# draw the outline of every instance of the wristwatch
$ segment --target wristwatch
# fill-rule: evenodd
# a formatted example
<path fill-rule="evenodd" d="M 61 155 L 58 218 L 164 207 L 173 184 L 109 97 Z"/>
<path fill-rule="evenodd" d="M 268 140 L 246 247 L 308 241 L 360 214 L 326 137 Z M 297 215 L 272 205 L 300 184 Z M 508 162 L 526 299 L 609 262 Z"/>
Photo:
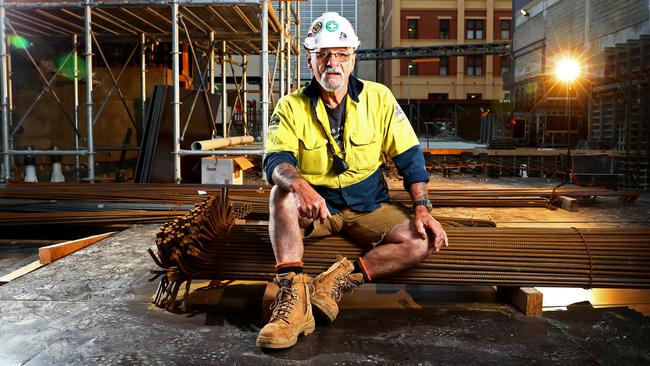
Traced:
<path fill-rule="evenodd" d="M 431 203 L 428 199 L 424 200 L 418 200 L 413 203 L 413 207 L 412 208 L 414 212 L 416 207 L 421 205 L 426 207 L 430 213 L 432 211 L 433 207 Z"/>

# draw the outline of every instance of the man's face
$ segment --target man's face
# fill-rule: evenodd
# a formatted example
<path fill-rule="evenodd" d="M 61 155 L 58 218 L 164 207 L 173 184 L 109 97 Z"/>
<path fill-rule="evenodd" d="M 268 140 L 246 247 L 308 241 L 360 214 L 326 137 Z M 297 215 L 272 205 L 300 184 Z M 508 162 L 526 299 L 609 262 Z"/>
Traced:
<path fill-rule="evenodd" d="M 313 50 L 307 53 L 307 62 L 312 73 L 323 89 L 329 92 L 333 92 L 347 86 L 348 79 L 354 67 L 355 61 L 355 55 L 352 48 L 323 48 Z"/>

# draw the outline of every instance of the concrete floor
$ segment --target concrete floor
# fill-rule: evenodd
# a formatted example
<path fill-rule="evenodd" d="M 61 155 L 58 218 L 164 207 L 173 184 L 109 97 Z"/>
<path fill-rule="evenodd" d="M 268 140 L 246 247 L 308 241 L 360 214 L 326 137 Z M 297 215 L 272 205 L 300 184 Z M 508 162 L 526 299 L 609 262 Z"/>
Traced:
<path fill-rule="evenodd" d="M 155 265 L 145 251 L 152 246 L 159 225 L 138 225 L 0 287 L 0 365 L 101 365 L 276 364 L 280 365 L 307 364 L 339 365 L 348 364 L 510 364 L 571 364 L 650 365 L 650 297 L 647 291 L 552 289 L 545 297 L 545 311 L 542 317 L 526 317 L 510 305 L 496 302 L 493 288 L 485 287 L 367 285 L 342 300 L 342 313 L 334 324 L 320 327 L 290 350 L 263 352 L 255 347 L 255 338 L 264 321 L 261 303 L 265 286 L 258 282 L 236 282 L 221 289 L 205 289 L 206 283 L 194 283 L 192 297 L 196 304 L 189 314 L 171 314 L 150 304 L 158 283 L 146 281 Z M 442 215 L 493 219 L 500 226 L 530 226 L 541 221 L 550 226 L 650 226 L 650 199 L 646 196 L 632 205 L 621 205 L 614 199 L 600 199 L 576 212 L 540 209 L 439 208 L 436 212 Z M 435 186 L 513 186 L 521 184 L 540 186 L 545 181 L 433 179 Z"/>

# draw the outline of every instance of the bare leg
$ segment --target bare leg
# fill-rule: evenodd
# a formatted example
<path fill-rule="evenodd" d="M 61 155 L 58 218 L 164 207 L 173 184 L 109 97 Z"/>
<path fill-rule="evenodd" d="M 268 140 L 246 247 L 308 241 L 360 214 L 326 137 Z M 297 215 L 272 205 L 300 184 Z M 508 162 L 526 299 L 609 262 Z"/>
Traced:
<path fill-rule="evenodd" d="M 412 220 L 405 220 L 394 228 L 384 239 L 385 244 L 379 245 L 365 254 L 363 260 L 372 279 L 377 278 L 399 272 L 418 264 L 432 253 L 434 247 L 428 245 L 428 240 L 421 238 L 418 233 Z M 427 235 L 432 235 L 428 231 Z"/>
<path fill-rule="evenodd" d="M 276 263 L 297 262 L 302 260 L 304 250 L 302 234 L 299 222 L 299 215 L 294 194 L 284 190 L 274 185 L 270 194 L 270 205 L 269 232 L 276 260 Z"/>

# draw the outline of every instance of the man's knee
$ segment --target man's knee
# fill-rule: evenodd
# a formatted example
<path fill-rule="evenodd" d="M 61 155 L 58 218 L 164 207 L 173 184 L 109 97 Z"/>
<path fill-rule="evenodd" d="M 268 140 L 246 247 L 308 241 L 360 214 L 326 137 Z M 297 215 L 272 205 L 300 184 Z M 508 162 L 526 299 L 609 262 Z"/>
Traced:
<path fill-rule="evenodd" d="M 404 244 L 405 248 L 409 255 L 414 265 L 419 263 L 425 260 L 432 252 L 433 248 L 430 248 L 426 239 L 423 239 L 418 236 L 412 238 Z"/>
<path fill-rule="evenodd" d="M 293 197 L 293 193 L 286 191 L 282 189 L 276 185 L 274 185 L 271 190 L 269 197 L 269 205 L 270 213 L 273 214 L 277 210 L 296 209 L 295 204 Z"/>

